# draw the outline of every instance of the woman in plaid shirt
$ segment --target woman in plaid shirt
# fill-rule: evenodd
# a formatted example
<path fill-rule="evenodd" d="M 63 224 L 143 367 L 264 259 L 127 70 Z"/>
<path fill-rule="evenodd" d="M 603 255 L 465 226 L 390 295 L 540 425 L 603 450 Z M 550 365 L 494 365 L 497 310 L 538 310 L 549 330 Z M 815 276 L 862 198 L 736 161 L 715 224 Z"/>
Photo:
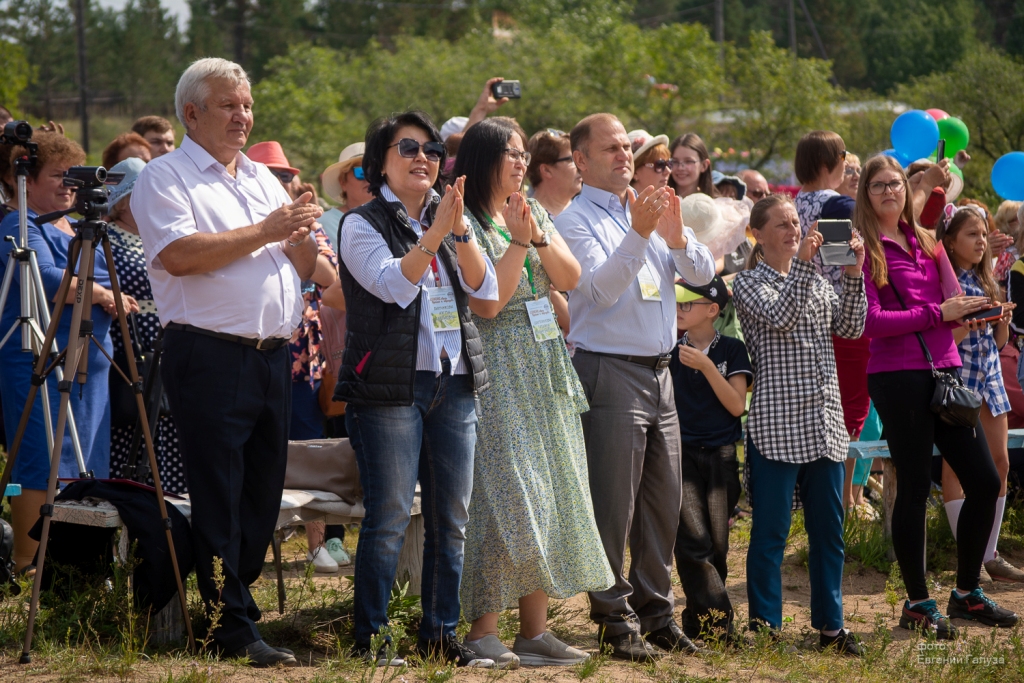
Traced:
<path fill-rule="evenodd" d="M 811 626 L 821 631 L 819 644 L 853 656 L 861 653 L 853 636 L 843 628 L 842 577 L 844 560 L 842 491 L 849 440 L 844 423 L 831 336 L 854 339 L 862 335 L 867 305 L 861 267 L 865 251 L 858 235 L 849 243 L 857 256 L 857 264 L 844 268 L 839 295 L 810 263 L 823 241 L 815 222 L 801 241 L 801 227 L 794 203 L 783 195 L 773 195 L 759 201 L 751 211 L 750 226 L 758 243 L 747 269 L 734 279 L 734 299 L 755 371 L 753 394 L 748 420 L 747 456 L 751 505 L 756 505 L 747 560 L 747 588 L 751 628 L 767 627 L 777 633 L 782 621 L 781 565 L 790 528 L 793 494 L 799 484 L 810 548 Z"/>
<path fill-rule="evenodd" d="M 981 571 L 981 582 L 990 583 L 994 580 L 1024 582 L 1024 572 L 1013 566 L 997 553 L 996 547 L 1005 508 L 1009 458 L 1007 442 L 1008 432 L 1007 416 L 1011 408 L 1003 380 L 999 351 L 1008 341 L 1010 320 L 1014 304 L 1003 302 L 1003 316 L 991 324 L 980 320 L 952 330 L 963 363 L 962 377 L 967 387 L 976 393 L 983 401 L 980 419 L 993 460 L 1001 479 L 1001 487 Z M 1001 296 L 991 265 L 991 251 L 988 241 L 988 226 L 982 214 L 971 205 L 966 205 L 954 214 L 941 236 L 942 242 L 957 271 L 960 284 L 966 295 L 985 297 L 995 304 Z M 964 496 L 959 480 L 949 464 L 943 461 L 942 474 L 942 490 L 947 516 L 955 538 Z M 984 533 L 981 529 L 970 533 Z"/>

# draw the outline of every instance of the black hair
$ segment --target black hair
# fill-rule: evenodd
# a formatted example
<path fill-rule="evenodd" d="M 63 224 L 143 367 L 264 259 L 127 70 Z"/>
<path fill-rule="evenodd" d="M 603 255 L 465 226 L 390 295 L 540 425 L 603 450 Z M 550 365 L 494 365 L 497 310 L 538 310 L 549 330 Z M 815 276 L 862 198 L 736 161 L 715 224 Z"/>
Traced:
<path fill-rule="evenodd" d="M 362 158 L 362 166 L 372 194 L 379 197 L 381 189 L 386 182 L 383 172 L 388 148 L 395 143 L 393 139 L 397 131 L 406 126 L 418 127 L 427 134 L 430 140 L 443 144 L 439 131 L 426 113 L 418 110 L 413 110 L 380 118 L 371 123 L 366 132 L 364 154 Z M 443 152 L 438 164 L 438 174 L 433 188 L 440 193 L 442 187 L 440 178 L 447 156 L 447 152 Z"/>
<path fill-rule="evenodd" d="M 473 215 L 484 229 L 490 229 L 490 223 L 486 218 L 492 206 L 493 196 L 496 186 L 500 180 L 501 169 L 508 143 L 513 134 L 519 134 L 525 149 L 526 137 L 522 129 L 513 119 L 506 117 L 491 117 L 476 124 L 465 132 L 456 159 L 452 177 L 465 176 L 464 205 Z"/>

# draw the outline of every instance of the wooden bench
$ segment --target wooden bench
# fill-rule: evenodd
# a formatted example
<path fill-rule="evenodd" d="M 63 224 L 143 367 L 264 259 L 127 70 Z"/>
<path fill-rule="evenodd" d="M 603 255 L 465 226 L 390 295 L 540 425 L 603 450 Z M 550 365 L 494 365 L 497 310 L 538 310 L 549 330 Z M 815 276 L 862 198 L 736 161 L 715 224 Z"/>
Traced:
<path fill-rule="evenodd" d="M 848 458 L 855 459 L 873 459 L 877 458 L 883 460 L 883 526 L 885 538 L 890 540 L 889 555 L 890 561 L 895 559 L 891 545 L 892 527 L 892 512 L 894 507 L 896 494 L 896 471 L 891 461 L 887 441 L 852 441 L 849 447 Z M 1024 447 L 1024 429 L 1019 430 L 1009 430 L 1008 437 L 1008 448 L 1013 449 Z M 939 450 L 935 448 L 932 455 L 940 455 Z"/>

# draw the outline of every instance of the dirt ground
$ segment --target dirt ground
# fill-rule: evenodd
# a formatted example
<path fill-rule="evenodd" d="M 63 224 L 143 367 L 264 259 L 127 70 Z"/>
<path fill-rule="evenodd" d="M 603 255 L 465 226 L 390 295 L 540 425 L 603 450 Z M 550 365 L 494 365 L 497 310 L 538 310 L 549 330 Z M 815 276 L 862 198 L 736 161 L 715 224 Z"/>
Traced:
<path fill-rule="evenodd" d="M 279 642 L 297 617 L 287 609 L 284 618 L 276 613 L 275 576 L 268 559 L 267 570 L 255 586 L 260 604 L 267 607 L 262 628 L 271 643 L 292 646 L 303 666 L 294 669 L 256 670 L 234 662 L 191 658 L 179 652 L 139 658 L 125 664 L 125 653 L 66 650 L 50 647 L 35 653 L 33 664 L 23 666 L 16 663 L 20 649 L 8 648 L 0 656 L 0 681 L 30 678 L 43 681 L 128 680 L 203 683 L 209 682 L 276 681 L 330 683 L 346 681 L 487 681 L 502 678 L 508 681 L 653 681 L 680 682 L 694 680 L 932 680 L 940 675 L 945 680 L 1024 680 L 1024 650 L 1021 627 L 997 631 L 965 622 L 955 622 L 966 629 L 967 638 L 951 644 L 922 641 L 917 634 L 898 628 L 893 608 L 886 601 L 886 575 L 848 560 L 843 584 L 846 626 L 865 641 L 868 657 L 860 661 L 816 651 L 817 634 L 810 629 L 810 597 L 808 571 L 802 564 L 798 541 L 789 548 L 783 570 L 784 642 L 778 645 L 750 637 L 745 646 L 735 649 L 718 645 L 704 656 L 668 655 L 655 665 L 639 665 L 601 657 L 590 667 L 526 669 L 505 672 L 454 670 L 430 664 L 373 672 L 357 662 L 338 657 L 333 638 L 318 637 L 302 648 L 291 642 Z M 576 646 L 597 653 L 596 630 L 589 620 L 585 595 L 559 603 L 550 626 L 555 634 Z M 734 531 L 728 585 L 739 625 L 746 623 L 746 541 Z M 302 584 L 304 540 L 301 536 L 285 545 L 286 568 L 290 600 L 295 600 L 295 586 Z M 1000 604 L 1024 614 L 1024 586 L 1002 583 L 985 590 Z M 934 597 L 944 609 L 954 577 L 950 571 L 931 576 Z M 348 590 L 346 577 L 317 575 L 312 578 L 313 590 Z M 677 617 L 686 603 L 676 578 Z M 1018 566 L 1024 562 L 1024 553 L 1006 556 Z M 960 656 L 988 658 L 964 665 Z M 936 653 L 947 659 L 935 664 L 928 657 Z"/>

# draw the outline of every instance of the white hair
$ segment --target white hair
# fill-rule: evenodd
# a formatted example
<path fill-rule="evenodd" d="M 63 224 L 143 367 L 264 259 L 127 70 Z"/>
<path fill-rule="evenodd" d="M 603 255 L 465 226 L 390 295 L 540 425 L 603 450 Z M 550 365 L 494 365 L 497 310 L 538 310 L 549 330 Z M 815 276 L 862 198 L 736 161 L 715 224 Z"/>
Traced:
<path fill-rule="evenodd" d="M 212 78 L 221 78 L 229 80 L 238 85 L 244 83 L 247 87 L 251 84 L 246 73 L 242 67 L 236 63 L 220 58 L 202 58 L 192 63 L 181 76 L 177 84 L 175 94 L 175 104 L 176 116 L 187 130 L 187 123 L 185 117 L 185 104 L 190 103 L 195 104 L 202 111 L 206 111 L 206 100 L 210 93 L 207 81 Z"/>

